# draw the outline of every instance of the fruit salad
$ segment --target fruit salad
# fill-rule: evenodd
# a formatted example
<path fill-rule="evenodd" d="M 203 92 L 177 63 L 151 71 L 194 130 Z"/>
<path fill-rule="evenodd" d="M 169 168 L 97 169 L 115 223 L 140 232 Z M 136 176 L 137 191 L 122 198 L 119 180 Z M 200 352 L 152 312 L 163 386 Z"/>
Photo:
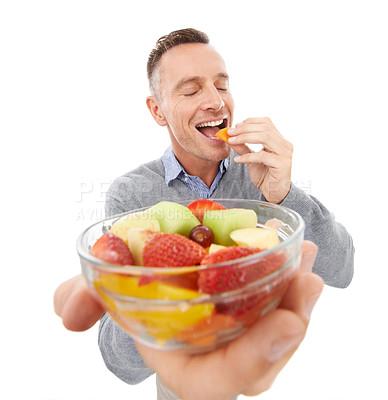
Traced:
<path fill-rule="evenodd" d="M 256 211 L 245 208 L 227 208 L 216 201 L 201 199 L 192 202 L 186 206 L 174 202 L 162 201 L 147 210 L 125 215 L 117 219 L 105 233 L 95 241 L 89 252 L 95 258 L 119 268 L 110 273 L 105 270 L 98 272 L 93 282 L 95 288 L 108 311 L 115 320 L 136 336 L 142 329 L 162 346 L 166 341 L 174 340 L 208 348 L 216 342 L 218 333 L 224 335 L 248 326 L 273 306 L 274 293 L 249 291 L 252 284 L 282 268 L 286 260 L 285 252 L 280 249 L 258 258 L 256 254 L 276 247 L 281 241 L 277 230 L 283 222 L 272 219 L 267 225 L 258 226 Z M 228 301 L 213 301 L 214 296 L 222 296 L 229 292 Z M 138 299 L 135 306 L 128 306 L 127 299 Z M 154 300 L 164 307 L 155 307 L 155 301 L 148 305 L 145 300 Z M 277 292 L 284 290 L 284 285 L 280 284 L 275 287 Z"/>

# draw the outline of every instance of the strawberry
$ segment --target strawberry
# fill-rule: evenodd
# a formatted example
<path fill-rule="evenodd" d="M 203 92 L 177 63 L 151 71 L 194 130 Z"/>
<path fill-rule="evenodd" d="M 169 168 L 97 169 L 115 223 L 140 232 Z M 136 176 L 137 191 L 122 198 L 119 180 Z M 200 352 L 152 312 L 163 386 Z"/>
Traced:
<path fill-rule="evenodd" d="M 271 289 L 271 293 L 253 293 L 229 302 L 220 303 L 216 305 L 216 312 L 222 314 L 232 316 L 241 322 L 245 326 L 247 327 L 257 320 L 259 316 L 263 315 L 273 301 L 273 299 L 284 286 L 284 284 L 280 284 L 279 289 L 276 287 Z"/>
<path fill-rule="evenodd" d="M 236 263 L 229 267 L 223 267 L 222 270 L 218 268 L 213 268 L 199 272 L 199 277 L 198 284 L 200 291 L 210 294 L 220 293 L 236 289 L 243 286 L 252 281 L 255 280 L 257 263 L 243 268 L 240 267 L 241 263 Z M 201 265 L 208 265 L 226 262 L 232 260 L 242 258 L 256 253 L 262 251 L 261 249 L 256 249 L 240 246 L 234 247 L 226 247 L 208 255 L 201 260 Z"/>
<path fill-rule="evenodd" d="M 199 199 L 190 203 L 187 207 L 197 218 L 201 223 L 202 225 L 203 221 L 203 218 L 205 211 L 212 210 L 218 210 L 227 209 L 224 206 L 214 201 L 206 199 Z"/>
<path fill-rule="evenodd" d="M 198 286 L 200 292 L 211 294 L 216 294 L 244 287 L 248 284 L 264 277 L 279 269 L 283 264 L 285 260 L 284 254 L 278 252 L 267 256 L 257 261 L 253 261 L 244 263 L 244 259 L 230 267 L 223 267 L 222 271 L 216 267 L 203 271 L 199 271 Z M 242 315 L 243 319 L 248 311 L 254 315 L 259 315 L 266 304 L 273 298 L 267 294 L 259 293 L 251 293 L 227 303 L 221 303 L 217 305 L 217 312 L 238 317 Z M 239 246 L 240 247 L 228 247 L 206 256 L 200 264 L 205 265 L 232 260 L 243 257 L 263 251 L 263 249 L 256 249 Z"/>
<path fill-rule="evenodd" d="M 217 268 L 200 271 L 198 285 L 201 291 L 210 294 L 221 293 L 243 287 L 249 283 L 264 277 L 270 274 L 281 267 L 284 262 L 284 256 L 275 253 L 267 256 L 257 261 L 252 262 L 249 264 L 241 264 L 244 260 L 229 267 L 225 267 L 221 270 Z M 244 257 L 263 251 L 263 249 L 259 249 L 249 248 L 241 246 L 235 247 L 227 247 L 216 252 L 208 255 L 201 260 L 201 265 L 206 265 L 220 263 Z"/>
<path fill-rule="evenodd" d="M 262 278 L 274 272 L 280 268 L 285 263 L 286 259 L 284 253 L 278 252 L 277 253 L 273 253 L 268 255 L 260 260 L 258 264 L 258 265 L 260 272 L 258 275 L 259 278 Z"/>
<path fill-rule="evenodd" d="M 143 249 L 143 260 L 144 266 L 161 267 L 193 266 L 200 263 L 203 257 L 207 254 L 205 249 L 197 243 L 179 234 L 173 233 L 157 233 L 150 238 L 146 243 Z"/>
<path fill-rule="evenodd" d="M 230 247 L 225 247 L 212 253 L 207 255 L 201 262 L 201 265 L 207 265 L 225 262 L 240 258 L 251 255 L 255 253 L 263 251 L 262 249 L 258 249 L 241 246 L 228 246 Z"/>
<path fill-rule="evenodd" d="M 221 271 L 217 267 L 202 271 L 199 271 L 198 286 L 200 292 L 211 294 L 216 294 L 244 287 L 248 284 L 264 277 L 268 275 L 281 267 L 286 259 L 283 253 L 273 253 L 257 261 L 253 261 L 244 263 L 244 259 L 229 267 L 223 267 Z M 234 300 L 229 303 L 224 303 L 217 306 L 217 312 L 235 316 L 243 315 L 248 311 L 255 307 L 262 308 L 260 304 L 263 300 L 263 294 L 259 294 L 253 293 L 245 297 Z M 244 257 L 263 251 L 262 249 L 256 249 L 239 246 L 237 247 L 227 247 L 209 255 L 202 260 L 201 264 L 205 265 L 222 262 Z"/>
<path fill-rule="evenodd" d="M 106 232 L 97 240 L 91 249 L 90 252 L 91 255 L 104 261 L 111 264 L 129 265 L 134 264 L 133 258 L 131 253 L 126 243 L 122 239 L 115 235 L 110 232 Z"/>

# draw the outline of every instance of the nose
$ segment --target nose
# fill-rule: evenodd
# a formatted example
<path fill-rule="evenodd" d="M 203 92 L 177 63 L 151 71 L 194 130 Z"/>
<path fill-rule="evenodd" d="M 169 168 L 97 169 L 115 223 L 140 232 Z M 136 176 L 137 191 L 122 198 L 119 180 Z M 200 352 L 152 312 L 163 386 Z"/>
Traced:
<path fill-rule="evenodd" d="M 202 107 L 204 110 L 208 110 L 219 111 L 225 104 L 218 90 L 213 86 L 207 89 L 204 94 L 204 99 L 202 103 Z"/>

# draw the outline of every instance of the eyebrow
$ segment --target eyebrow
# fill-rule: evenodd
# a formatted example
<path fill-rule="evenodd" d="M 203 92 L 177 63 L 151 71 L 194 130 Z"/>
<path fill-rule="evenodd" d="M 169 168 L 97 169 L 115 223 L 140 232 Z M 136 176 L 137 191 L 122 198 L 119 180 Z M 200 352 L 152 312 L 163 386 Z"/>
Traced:
<path fill-rule="evenodd" d="M 187 77 L 183 78 L 175 85 L 174 90 L 175 91 L 177 91 L 183 87 L 184 85 L 189 84 L 193 82 L 195 83 L 200 81 L 204 79 L 203 78 L 199 76 L 195 76 L 191 77 Z M 229 80 L 229 75 L 223 71 L 215 76 L 215 80 L 223 78 Z"/>

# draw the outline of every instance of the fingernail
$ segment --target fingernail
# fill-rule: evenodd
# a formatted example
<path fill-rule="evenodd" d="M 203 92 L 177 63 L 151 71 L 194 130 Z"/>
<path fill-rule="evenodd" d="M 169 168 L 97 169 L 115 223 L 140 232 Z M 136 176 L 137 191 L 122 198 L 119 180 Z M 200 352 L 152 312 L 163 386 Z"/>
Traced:
<path fill-rule="evenodd" d="M 293 336 L 279 339 L 273 343 L 268 357 L 269 362 L 273 363 L 281 359 L 285 355 L 292 350 L 297 348 L 301 342 L 304 337 L 300 335 L 298 336 Z"/>
<path fill-rule="evenodd" d="M 235 158 L 234 156 L 234 161 L 238 162 L 239 160 L 240 162 L 241 158 L 240 156 L 236 156 Z"/>
<path fill-rule="evenodd" d="M 233 133 L 235 130 L 235 128 L 228 128 L 227 133 L 230 134 L 228 133 Z"/>
<path fill-rule="evenodd" d="M 317 301 L 320 296 L 320 294 L 313 296 L 306 300 L 305 305 L 305 317 L 308 322 L 310 320 L 313 309 Z"/>
<path fill-rule="evenodd" d="M 228 142 L 233 142 L 238 138 L 234 137 L 229 137 L 228 140 Z"/>

